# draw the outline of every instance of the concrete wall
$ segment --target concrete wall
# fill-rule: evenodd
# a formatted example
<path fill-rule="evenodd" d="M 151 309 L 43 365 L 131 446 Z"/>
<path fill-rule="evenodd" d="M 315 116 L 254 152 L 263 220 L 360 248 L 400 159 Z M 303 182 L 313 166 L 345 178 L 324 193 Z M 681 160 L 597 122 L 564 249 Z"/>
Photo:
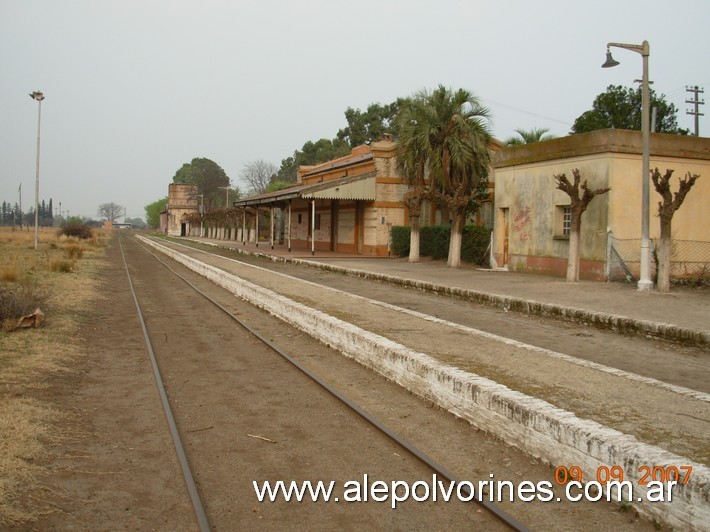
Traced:
<path fill-rule="evenodd" d="M 580 277 L 603 280 L 606 257 L 606 232 L 610 229 L 616 238 L 640 238 L 641 218 L 641 132 L 620 130 L 602 130 L 528 145 L 507 148 L 498 153 L 494 161 L 495 205 L 494 256 L 499 265 L 504 264 L 504 243 L 508 241 L 508 265 L 510 269 L 563 276 L 566 269 L 569 241 L 561 236 L 560 207 L 570 203 L 569 196 L 556 189 L 554 175 L 564 172 L 571 181 L 573 168 L 579 168 L 582 179 L 593 189 L 611 186 L 611 191 L 592 200 L 583 216 L 580 245 Z M 675 168 L 673 190 L 677 190 L 677 178 L 689 171 L 706 177 L 698 180 L 674 218 L 673 237 L 682 240 L 710 240 L 710 218 L 706 213 L 710 197 L 710 139 L 670 135 L 652 134 L 650 166 L 664 173 L 667 168 Z M 659 235 L 659 223 L 656 213 L 660 197 L 651 184 L 651 238 Z M 508 209 L 507 234 L 504 209 Z"/>

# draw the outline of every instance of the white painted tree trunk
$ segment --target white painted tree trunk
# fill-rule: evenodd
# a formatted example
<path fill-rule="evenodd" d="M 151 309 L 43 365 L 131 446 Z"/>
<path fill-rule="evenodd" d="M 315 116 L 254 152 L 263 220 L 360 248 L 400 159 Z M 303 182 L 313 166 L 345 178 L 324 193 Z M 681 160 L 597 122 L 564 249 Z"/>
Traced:
<path fill-rule="evenodd" d="M 658 257 L 657 290 L 664 293 L 670 291 L 670 287 L 671 245 L 671 219 L 666 220 L 661 216 L 660 231 L 660 236 L 656 252 Z"/>
<path fill-rule="evenodd" d="M 567 264 L 566 281 L 568 282 L 577 282 L 579 279 L 579 244 L 580 234 L 579 229 L 570 231 L 569 245 L 568 266 Z"/>
<path fill-rule="evenodd" d="M 461 251 L 463 222 L 463 216 L 456 212 L 453 217 L 451 229 L 449 252 L 447 266 L 453 268 L 459 268 L 461 265 Z"/>
<path fill-rule="evenodd" d="M 410 220 L 411 229 L 410 236 L 410 246 L 408 262 L 413 263 L 419 262 L 420 258 L 420 225 L 419 220 L 421 219 L 417 216 L 412 216 Z"/>

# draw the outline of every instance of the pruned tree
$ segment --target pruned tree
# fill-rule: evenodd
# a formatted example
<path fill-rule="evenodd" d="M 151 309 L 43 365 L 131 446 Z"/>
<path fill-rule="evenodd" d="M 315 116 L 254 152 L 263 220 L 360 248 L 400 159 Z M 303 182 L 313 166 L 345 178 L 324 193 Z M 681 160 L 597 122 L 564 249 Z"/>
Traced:
<path fill-rule="evenodd" d="M 570 222 L 569 251 L 566 278 L 567 282 L 577 282 L 579 279 L 579 257 L 580 253 L 579 246 L 580 240 L 581 218 L 591 201 L 598 195 L 607 193 L 610 189 L 610 187 L 601 188 L 594 190 L 589 189 L 586 178 L 582 183 L 579 169 L 573 169 L 573 175 L 574 181 L 571 183 L 564 173 L 553 176 L 557 184 L 556 188 L 564 192 L 569 196 L 571 201 L 570 208 Z"/>
<path fill-rule="evenodd" d="M 249 194 L 255 195 L 262 194 L 266 191 L 272 179 L 276 175 L 278 168 L 273 164 L 263 160 L 257 160 L 246 163 L 241 173 L 241 178 L 246 182 L 249 187 Z"/>
<path fill-rule="evenodd" d="M 696 174 L 687 173 L 685 178 L 679 178 L 679 189 L 674 194 L 671 190 L 670 181 L 674 169 L 666 169 L 665 175 L 661 175 L 660 170 L 656 168 L 650 172 L 652 181 L 657 192 L 661 195 L 662 199 L 658 204 L 658 212 L 660 220 L 660 236 L 657 253 L 658 260 L 657 279 L 657 289 L 661 292 L 669 292 L 670 286 L 671 229 L 673 215 L 681 206 L 687 194 L 700 176 Z"/>
<path fill-rule="evenodd" d="M 112 223 L 116 222 L 116 221 L 124 212 L 124 207 L 116 204 L 112 202 L 99 205 L 97 212 L 98 216 L 104 218 Z"/>

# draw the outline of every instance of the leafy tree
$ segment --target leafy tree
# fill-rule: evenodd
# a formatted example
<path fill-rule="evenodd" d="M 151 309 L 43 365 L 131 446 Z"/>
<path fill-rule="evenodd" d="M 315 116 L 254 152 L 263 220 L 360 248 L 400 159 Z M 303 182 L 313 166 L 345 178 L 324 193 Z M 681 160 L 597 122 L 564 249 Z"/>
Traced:
<path fill-rule="evenodd" d="M 267 191 L 268 186 L 276 176 L 277 170 L 276 166 L 269 162 L 262 160 L 257 160 L 246 163 L 241 173 L 241 178 L 249 185 L 249 194 L 254 195 L 262 194 Z"/>
<path fill-rule="evenodd" d="M 557 189 L 563 191 L 570 197 L 571 203 L 571 211 L 569 243 L 569 252 L 566 279 L 569 282 L 575 282 L 579 280 L 579 244 L 581 224 L 581 218 L 588 205 L 595 196 L 603 194 L 609 191 L 609 187 L 597 189 L 593 191 L 588 188 L 586 179 L 580 185 L 581 177 L 578 169 L 573 169 L 573 176 L 574 180 L 571 184 L 564 173 L 553 176 L 556 181 Z M 580 187 L 583 192 L 580 197 Z"/>
<path fill-rule="evenodd" d="M 489 112 L 470 91 L 462 89 L 455 91 L 440 85 L 434 92 L 421 91 L 414 97 L 420 109 L 412 126 L 417 130 L 417 148 L 414 156 L 420 160 L 418 168 L 428 168 L 437 195 L 448 208 L 452 218 L 448 263 L 448 267 L 460 267 L 462 234 L 464 222 L 467 214 L 479 208 L 482 201 L 488 197 L 487 181 L 490 159 L 489 144 L 492 136 L 488 125 Z"/>
<path fill-rule="evenodd" d="M 154 228 L 158 228 L 160 225 L 160 212 L 164 211 L 167 207 L 168 198 L 165 197 L 147 205 L 144 208 L 146 216 L 146 222 L 149 227 Z"/>
<path fill-rule="evenodd" d="M 668 292 L 670 288 L 670 271 L 671 237 L 672 217 L 682 204 L 687 194 L 700 176 L 689 172 L 684 179 L 679 178 L 679 189 L 676 193 L 671 192 L 670 180 L 673 170 L 668 168 L 665 174 L 661 175 L 657 167 L 651 173 L 652 181 L 657 192 L 661 195 L 662 199 L 658 204 L 658 210 L 660 221 L 660 236 L 658 250 L 657 288 L 661 292 Z"/>
<path fill-rule="evenodd" d="M 571 133 L 582 133 L 607 128 L 641 130 L 641 122 L 642 92 L 640 87 L 636 89 L 610 85 L 605 92 L 597 96 L 594 101 L 592 110 L 586 111 L 575 120 Z M 651 88 L 650 93 L 651 108 L 657 107 L 656 123 L 655 131 L 661 133 L 688 134 L 688 130 L 678 128 L 676 115 L 677 110 L 674 104 L 667 103 L 663 94 L 659 98 Z"/>
<path fill-rule="evenodd" d="M 99 205 L 97 212 L 97 215 L 113 223 L 125 212 L 123 206 L 118 205 L 112 202 Z"/>
<path fill-rule="evenodd" d="M 297 178 L 297 171 L 299 166 L 308 165 L 315 165 L 350 154 L 351 149 L 350 145 L 345 141 L 336 138 L 331 140 L 323 138 L 315 142 L 310 141 L 306 142 L 300 150 L 296 150 L 292 156 L 282 160 L 281 166 L 278 170 L 276 174 L 275 180 L 285 181 L 293 183 Z"/>
<path fill-rule="evenodd" d="M 354 109 L 349 106 L 345 112 L 345 117 L 349 125 L 337 132 L 337 139 L 347 141 L 351 147 L 367 144 L 371 142 L 382 138 L 385 133 L 394 134 L 396 129 L 395 126 L 395 118 L 400 108 L 405 100 L 400 98 L 389 104 L 382 105 L 378 103 L 374 103 L 368 106 L 367 110 L 363 112 L 359 109 Z"/>
<path fill-rule="evenodd" d="M 535 128 L 530 130 L 514 129 L 518 136 L 513 136 L 507 139 L 504 143 L 508 146 L 528 144 L 548 140 L 555 138 L 553 135 L 547 135 L 549 128 Z"/>
<path fill-rule="evenodd" d="M 292 186 L 292 183 L 284 181 L 278 180 L 272 180 L 267 187 L 265 191 L 267 193 L 279 191 Z"/>
<path fill-rule="evenodd" d="M 206 158 L 194 158 L 190 163 L 186 163 L 178 170 L 173 178 L 173 183 L 192 184 L 198 186 L 198 193 L 204 195 L 204 204 L 206 208 L 214 208 L 224 203 L 224 194 L 220 188 L 229 186 L 230 180 L 223 169 L 215 162 Z"/>

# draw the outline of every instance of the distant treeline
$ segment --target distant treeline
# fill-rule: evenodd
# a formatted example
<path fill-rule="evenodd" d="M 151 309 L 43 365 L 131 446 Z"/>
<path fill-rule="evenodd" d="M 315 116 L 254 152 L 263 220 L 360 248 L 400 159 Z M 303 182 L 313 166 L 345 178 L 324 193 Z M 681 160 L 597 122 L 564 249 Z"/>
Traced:
<path fill-rule="evenodd" d="M 20 213 L 20 207 L 18 203 L 13 204 L 3 201 L 0 207 L 0 226 L 7 226 L 34 225 L 34 204 L 28 208 L 24 208 Z M 42 200 L 38 207 L 38 220 L 40 226 L 52 226 L 54 222 L 53 205 L 51 197 L 48 203 Z"/>

